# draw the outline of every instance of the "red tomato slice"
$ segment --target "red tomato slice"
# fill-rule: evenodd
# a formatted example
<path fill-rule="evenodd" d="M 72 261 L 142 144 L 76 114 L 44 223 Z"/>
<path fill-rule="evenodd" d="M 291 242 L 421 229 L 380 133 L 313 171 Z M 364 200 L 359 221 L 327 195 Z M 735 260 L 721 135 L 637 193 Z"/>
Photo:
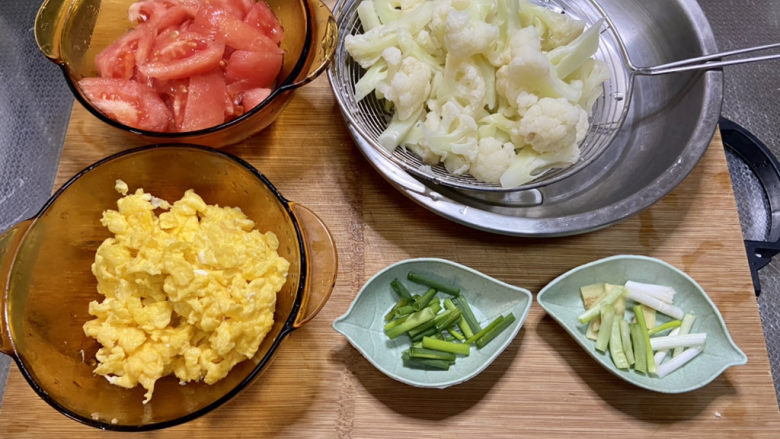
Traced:
<path fill-rule="evenodd" d="M 203 129 L 218 125 L 224 122 L 226 99 L 226 87 L 223 74 L 218 69 L 206 74 L 190 77 L 187 100 L 184 109 L 183 119 L 179 131 L 191 131 Z"/>
<path fill-rule="evenodd" d="M 157 93 L 152 89 L 135 81 L 115 78 L 85 78 L 79 81 L 79 86 L 89 101 L 99 110 L 114 120 L 129 126 L 150 131 L 167 131 L 171 118 L 171 113 Z"/>
<path fill-rule="evenodd" d="M 271 89 L 267 88 L 256 88 L 245 91 L 242 96 L 242 102 L 245 112 L 247 112 L 265 100 L 271 93 Z"/>
<path fill-rule="evenodd" d="M 190 0 L 186 2 L 181 2 L 173 0 L 147 0 L 134 3 L 129 7 L 128 17 L 131 22 L 154 24 L 157 29 L 163 29 L 171 26 L 175 26 L 194 16 L 198 8 L 198 3 Z"/>
<path fill-rule="evenodd" d="M 98 75 L 105 78 L 112 78 L 129 79 L 133 76 L 136 64 L 140 61 L 144 63 L 154 38 L 154 32 L 143 23 L 138 25 L 106 48 L 96 55 L 95 60 Z"/>
<path fill-rule="evenodd" d="M 257 28 L 246 23 L 237 17 L 224 10 L 210 6 L 200 8 L 194 19 L 192 29 L 198 32 L 206 33 L 219 41 L 223 41 L 228 46 L 238 50 L 277 52 L 282 52 L 276 43 Z"/>
<path fill-rule="evenodd" d="M 251 9 L 244 18 L 244 22 L 259 29 L 274 42 L 278 44 L 282 41 L 284 34 L 282 27 L 278 20 L 270 8 L 265 2 L 261 0 L 253 4 Z"/>
<path fill-rule="evenodd" d="M 207 3 L 215 8 L 222 9 L 241 19 L 243 19 L 252 7 L 253 0 L 209 0 Z"/>
<path fill-rule="evenodd" d="M 173 29 L 170 33 L 165 32 L 159 36 L 163 39 L 158 46 L 156 43 L 149 62 L 138 67 L 139 71 L 147 77 L 159 79 L 180 79 L 209 72 L 220 65 L 225 47 L 223 43 L 209 40 L 204 37 L 194 33 L 181 33 Z M 171 37 L 167 42 L 166 37 Z"/>
<path fill-rule="evenodd" d="M 232 53 L 228 59 L 225 71 L 225 77 L 228 82 L 242 81 L 247 81 L 252 88 L 257 87 L 267 88 L 272 86 L 282 66 L 282 54 L 277 52 L 255 52 L 249 51 L 237 50 Z"/>

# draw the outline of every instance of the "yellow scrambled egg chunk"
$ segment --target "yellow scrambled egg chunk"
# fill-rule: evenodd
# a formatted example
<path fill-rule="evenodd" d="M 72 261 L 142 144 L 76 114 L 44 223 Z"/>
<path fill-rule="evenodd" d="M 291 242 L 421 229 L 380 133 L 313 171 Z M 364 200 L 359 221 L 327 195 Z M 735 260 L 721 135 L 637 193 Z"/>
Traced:
<path fill-rule="evenodd" d="M 182 382 L 202 380 L 209 385 L 225 377 L 235 364 L 253 357 L 261 342 L 272 327 L 277 293 L 285 282 L 290 262 L 277 254 L 279 243 L 274 232 L 260 233 L 239 208 L 208 205 L 193 190 L 188 190 L 181 199 L 172 204 L 154 197 L 140 189 L 117 200 L 118 209 L 104 211 L 101 223 L 115 235 L 99 245 L 92 268 L 103 300 L 89 303 L 89 313 L 96 318 L 83 324 L 85 334 L 96 339 L 102 346 L 97 353 L 98 365 L 94 371 L 114 384 L 128 389 L 140 384 L 146 389 L 144 404 L 151 399 L 156 380 L 172 373 Z M 123 194 L 127 194 L 127 185 L 118 180 L 115 188 Z M 157 217 L 155 208 L 166 210 Z"/>

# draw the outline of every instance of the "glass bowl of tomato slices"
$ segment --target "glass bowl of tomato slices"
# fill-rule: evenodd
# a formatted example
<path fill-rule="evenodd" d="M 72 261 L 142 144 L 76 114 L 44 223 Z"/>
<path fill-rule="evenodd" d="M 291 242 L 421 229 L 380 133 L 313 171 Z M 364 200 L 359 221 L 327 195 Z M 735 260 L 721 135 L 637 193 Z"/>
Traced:
<path fill-rule="evenodd" d="M 311 81 L 324 71 L 333 56 L 337 33 L 336 23 L 328 7 L 319 0 L 45 0 L 38 13 L 35 25 L 36 40 L 42 53 L 61 67 L 67 82 L 79 102 L 99 119 L 111 126 L 153 141 L 171 141 L 223 146 L 241 141 L 269 126 L 285 107 L 295 89 Z"/>

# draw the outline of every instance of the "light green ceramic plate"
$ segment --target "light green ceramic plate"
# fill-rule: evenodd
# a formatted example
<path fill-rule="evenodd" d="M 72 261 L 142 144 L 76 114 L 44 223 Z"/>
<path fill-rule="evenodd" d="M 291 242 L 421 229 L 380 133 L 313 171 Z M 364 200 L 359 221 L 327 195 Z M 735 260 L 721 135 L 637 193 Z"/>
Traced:
<path fill-rule="evenodd" d="M 708 384 L 729 367 L 747 363 L 747 357 L 736 345 L 729 334 L 719 311 L 701 287 L 688 275 L 660 259 L 634 255 L 619 255 L 595 261 L 576 268 L 558 277 L 542 289 L 537 296 L 537 300 L 544 310 L 551 316 L 596 360 L 608 370 L 619 377 L 642 388 L 664 393 L 680 393 L 695 390 Z M 662 379 L 638 373 L 632 370 L 620 370 L 615 367 L 608 352 L 603 354 L 595 350 L 595 342 L 585 337 L 586 325 L 580 325 L 576 317 L 584 311 L 579 288 L 589 284 L 604 282 L 622 285 L 628 280 L 672 286 L 676 291 L 674 303 L 687 312 L 693 312 L 697 316 L 691 332 L 707 332 L 707 340 L 702 353 L 685 365 Z M 658 313 L 658 324 L 671 319 Z"/>
<path fill-rule="evenodd" d="M 382 270 L 367 282 L 359 292 L 348 311 L 333 322 L 334 329 L 339 332 L 378 369 L 393 379 L 416 387 L 444 388 L 464 382 L 477 375 L 492 363 L 511 342 L 519 331 L 528 313 L 532 300 L 532 294 L 527 290 L 504 283 L 470 268 L 447 260 L 430 258 L 403 260 Z M 398 300 L 390 285 L 394 278 L 402 280 L 412 293 L 424 294 L 426 287 L 412 283 L 405 279 L 409 271 L 418 272 L 445 283 L 459 287 L 471 305 L 479 322 L 491 321 L 499 315 L 505 315 L 512 312 L 516 318 L 514 323 L 482 349 L 472 348 L 469 357 L 459 357 L 453 366 L 447 371 L 411 369 L 402 365 L 401 352 L 409 347 L 408 337 L 404 336 L 391 340 L 383 333 L 384 316 Z M 441 297 L 447 297 L 441 293 L 437 294 Z"/>

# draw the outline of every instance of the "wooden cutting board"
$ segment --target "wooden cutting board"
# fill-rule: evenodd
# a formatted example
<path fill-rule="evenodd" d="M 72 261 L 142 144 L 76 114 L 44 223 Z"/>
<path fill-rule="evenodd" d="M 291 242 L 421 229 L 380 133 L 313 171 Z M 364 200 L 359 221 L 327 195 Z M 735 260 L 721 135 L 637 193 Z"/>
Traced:
<path fill-rule="evenodd" d="M 338 244 L 340 268 L 333 296 L 314 320 L 285 340 L 276 358 L 267 371 L 226 405 L 192 422 L 151 434 L 155 436 L 208 437 L 321 437 L 325 438 L 412 437 L 551 437 L 577 434 L 634 437 L 641 435 L 703 437 L 723 436 L 776 437 L 780 428 L 780 418 L 757 306 L 754 296 L 729 175 L 720 138 L 716 137 L 700 164 L 677 189 L 650 208 L 615 226 L 585 235 L 553 239 L 508 238 L 474 230 L 446 220 L 414 204 L 381 178 L 359 153 L 347 133 L 325 76 L 302 88 L 276 123 L 259 135 L 227 150 L 242 157 L 262 171 L 287 198 L 310 207 L 327 222 Z M 410 257 L 440 257 L 455 260 L 504 281 L 538 292 L 547 282 L 568 269 L 601 257 L 629 253 L 663 258 L 698 280 L 719 308 L 737 345 L 749 356 L 748 365 L 732 368 L 703 389 L 677 396 L 648 392 L 622 382 L 593 361 L 537 304 L 533 305 L 523 329 L 507 350 L 480 375 L 467 383 L 444 390 L 423 390 L 395 382 L 378 371 L 330 327 L 333 320 L 345 312 L 361 285 L 385 265 Z M 13 365 L 0 414 L 0 437 L 90 437 L 107 434 L 66 418 L 41 400 Z M 76 103 L 57 174 L 57 187 L 84 167 L 108 155 L 142 143 L 103 125 Z"/>

